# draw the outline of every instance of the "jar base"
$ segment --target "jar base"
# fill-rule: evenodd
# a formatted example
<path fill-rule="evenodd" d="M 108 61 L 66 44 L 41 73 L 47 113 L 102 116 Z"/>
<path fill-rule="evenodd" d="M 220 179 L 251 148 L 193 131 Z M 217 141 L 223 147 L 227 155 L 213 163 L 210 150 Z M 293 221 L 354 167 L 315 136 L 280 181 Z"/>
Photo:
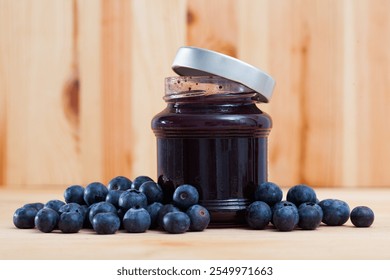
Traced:
<path fill-rule="evenodd" d="M 201 200 L 200 203 L 202 205 L 209 211 L 210 215 L 210 221 L 209 228 L 221 228 L 240 227 L 244 227 L 246 223 L 245 220 L 245 214 L 247 206 L 250 204 L 250 200 L 246 199 L 230 199 L 226 200 Z"/>
<path fill-rule="evenodd" d="M 246 225 L 245 222 L 245 210 L 241 210 L 239 211 L 209 211 L 210 213 L 210 221 L 209 228 L 226 228 L 239 227 L 243 227 Z"/>

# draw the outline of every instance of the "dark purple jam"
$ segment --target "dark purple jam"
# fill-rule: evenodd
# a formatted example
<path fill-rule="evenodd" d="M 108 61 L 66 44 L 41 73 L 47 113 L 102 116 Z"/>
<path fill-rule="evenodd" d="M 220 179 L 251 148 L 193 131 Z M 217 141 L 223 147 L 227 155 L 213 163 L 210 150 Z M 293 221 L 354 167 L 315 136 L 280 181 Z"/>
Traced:
<path fill-rule="evenodd" d="M 211 217 L 211 226 L 235 226 L 244 223 L 244 212 L 246 208 L 253 200 L 254 186 L 267 181 L 267 139 L 271 126 L 271 118 L 256 106 L 257 101 L 256 94 L 250 91 L 246 92 L 226 92 L 226 79 L 221 89 L 220 78 L 208 77 L 207 82 L 217 85 L 212 94 L 201 95 L 198 91 L 183 91 L 173 96 L 166 96 L 167 108 L 153 118 L 152 127 L 157 139 L 157 170 L 160 183 L 167 193 L 172 193 L 177 186 L 185 183 L 194 185 L 198 190 L 200 195 L 200 203 L 210 211 Z M 199 77 L 187 78 L 195 86 L 200 83 Z"/>

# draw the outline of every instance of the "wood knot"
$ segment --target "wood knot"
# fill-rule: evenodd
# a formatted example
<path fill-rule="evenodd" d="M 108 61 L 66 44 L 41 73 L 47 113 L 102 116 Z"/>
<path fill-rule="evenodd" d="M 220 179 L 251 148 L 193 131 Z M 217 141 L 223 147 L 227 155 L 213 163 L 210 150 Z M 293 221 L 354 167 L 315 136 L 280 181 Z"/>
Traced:
<path fill-rule="evenodd" d="M 66 81 L 63 89 L 62 100 L 64 113 L 67 119 L 74 128 L 77 128 L 79 124 L 79 90 L 80 86 L 79 79 L 74 76 L 72 77 Z"/>
<path fill-rule="evenodd" d="M 188 10 L 187 13 L 187 24 L 190 25 L 194 23 L 196 19 L 194 12 L 190 10 Z"/>

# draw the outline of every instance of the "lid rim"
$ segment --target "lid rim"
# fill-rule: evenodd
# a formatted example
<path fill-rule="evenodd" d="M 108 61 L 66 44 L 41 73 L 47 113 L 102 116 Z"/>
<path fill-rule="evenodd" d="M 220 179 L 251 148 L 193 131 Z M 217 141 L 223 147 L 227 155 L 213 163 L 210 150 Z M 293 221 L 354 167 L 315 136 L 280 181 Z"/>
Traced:
<path fill-rule="evenodd" d="M 182 76 L 216 75 L 242 84 L 259 93 L 263 98 L 262 102 L 269 102 L 275 85 L 274 79 L 267 73 L 262 70 L 228 55 L 205 49 L 187 46 L 179 48 L 173 63 L 172 66 L 173 71 Z"/>

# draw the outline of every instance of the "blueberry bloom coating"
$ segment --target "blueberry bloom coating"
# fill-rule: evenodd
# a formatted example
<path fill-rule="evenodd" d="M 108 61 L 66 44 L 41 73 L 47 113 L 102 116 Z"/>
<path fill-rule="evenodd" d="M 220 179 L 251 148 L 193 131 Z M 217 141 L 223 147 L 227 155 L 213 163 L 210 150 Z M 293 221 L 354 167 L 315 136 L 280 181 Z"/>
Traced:
<path fill-rule="evenodd" d="M 86 186 L 85 190 L 84 191 L 84 200 L 88 206 L 101 201 L 105 201 L 108 190 L 105 185 L 99 182 L 93 182 Z"/>
<path fill-rule="evenodd" d="M 16 227 L 22 229 L 27 229 L 34 228 L 35 226 L 34 220 L 36 215 L 38 211 L 36 208 L 32 207 L 22 207 L 17 209 L 14 213 L 13 218 L 13 222 Z"/>
<path fill-rule="evenodd" d="M 204 207 L 200 205 L 196 204 L 187 209 L 186 214 L 189 216 L 190 220 L 190 225 L 189 229 L 193 231 L 202 231 L 207 228 L 210 222 L 210 215 L 208 210 Z"/>
<path fill-rule="evenodd" d="M 283 193 L 280 187 L 274 183 L 270 182 L 265 182 L 256 187 L 255 192 L 255 200 L 258 201 L 262 201 L 266 203 L 271 207 L 282 200 L 283 194 Z"/>
<path fill-rule="evenodd" d="M 160 211 L 163 206 L 163 204 L 159 202 L 155 202 L 153 203 L 148 205 L 146 209 L 150 215 L 151 219 L 151 222 L 150 229 L 153 229 L 158 227 L 158 216 Z"/>
<path fill-rule="evenodd" d="M 59 214 L 54 210 L 50 208 L 41 208 L 43 209 L 39 210 L 35 217 L 34 222 L 37 229 L 42 232 L 47 233 L 52 232 L 57 226 L 59 219 Z"/>
<path fill-rule="evenodd" d="M 357 206 L 351 211 L 350 216 L 351 221 L 354 226 L 359 227 L 370 227 L 374 221 L 374 212 L 369 207 L 365 206 Z"/>
<path fill-rule="evenodd" d="M 144 194 L 138 190 L 134 189 L 130 189 L 122 193 L 119 198 L 118 203 L 119 207 L 125 210 L 127 210 L 131 208 L 146 208 L 147 206 L 147 198 L 145 194 Z"/>
<path fill-rule="evenodd" d="M 46 207 L 50 208 L 54 210 L 60 215 L 59 210 L 64 204 L 65 206 L 65 202 L 64 202 L 60 200 L 50 200 L 45 204 L 45 208 Z"/>
<path fill-rule="evenodd" d="M 170 212 L 178 212 L 181 210 L 172 204 L 165 204 L 160 210 L 158 214 L 157 222 L 159 227 L 163 228 L 163 219 L 166 214 Z"/>
<path fill-rule="evenodd" d="M 81 213 L 75 212 L 65 212 L 60 215 L 58 225 L 59 230 L 60 230 L 64 233 L 76 233 L 80 231 L 80 230 L 83 226 L 83 217 Z"/>
<path fill-rule="evenodd" d="M 33 203 L 28 203 L 23 206 L 24 207 L 32 207 L 36 209 L 38 211 L 42 209 L 42 207 L 43 209 L 45 205 L 43 203 L 39 202 L 35 202 Z"/>
<path fill-rule="evenodd" d="M 119 229 L 120 225 L 120 221 L 119 217 L 115 214 L 110 212 L 105 212 L 103 213 L 98 213 L 93 217 L 92 224 L 93 228 L 97 234 L 113 234 Z"/>
<path fill-rule="evenodd" d="M 152 181 L 146 181 L 139 187 L 139 191 L 145 194 L 147 198 L 148 204 L 152 204 L 154 202 L 162 202 L 163 200 L 163 191 L 160 185 Z"/>
<path fill-rule="evenodd" d="M 111 203 L 113 205 L 117 208 L 119 208 L 119 199 L 120 195 L 125 191 L 123 190 L 109 190 L 106 196 L 106 200 L 104 201 Z"/>
<path fill-rule="evenodd" d="M 314 189 L 306 185 L 302 184 L 293 187 L 288 190 L 287 195 L 287 201 L 294 203 L 298 208 L 300 204 L 307 202 L 311 202 L 315 203 L 317 198 Z"/>
<path fill-rule="evenodd" d="M 131 188 L 134 189 L 138 190 L 141 185 L 145 182 L 150 181 L 154 182 L 155 181 L 151 178 L 147 176 L 139 176 L 137 177 L 133 180 Z"/>
<path fill-rule="evenodd" d="M 78 185 L 72 185 L 65 189 L 64 194 L 64 198 L 66 203 L 76 203 L 81 205 L 85 204 L 84 197 L 84 189 L 82 186 Z"/>
<path fill-rule="evenodd" d="M 176 234 L 183 233 L 187 231 L 188 231 L 191 222 L 189 217 L 186 213 L 182 212 L 178 211 L 180 212 L 170 212 L 166 214 L 163 218 L 163 229 L 169 233 L 173 233 Z"/>
<path fill-rule="evenodd" d="M 272 216 L 272 212 L 270 207 L 266 202 L 260 201 L 256 201 L 252 203 L 247 207 L 247 208 L 245 216 L 246 221 L 249 226 L 250 227 L 254 229 L 263 229 L 268 225 L 270 221 Z"/>
<path fill-rule="evenodd" d="M 59 215 L 60 215 L 65 212 L 77 212 L 83 215 L 84 214 L 84 210 L 82 209 L 81 205 L 72 202 L 67 204 L 62 205 L 58 211 Z"/>
<path fill-rule="evenodd" d="M 134 209 L 136 208 L 130 208 L 125 214 L 123 218 L 123 226 L 126 231 L 132 233 L 140 233 L 144 232 L 149 229 L 149 228 L 151 224 L 151 219 L 149 214 L 146 209 L 142 208 Z"/>
<path fill-rule="evenodd" d="M 323 212 L 321 207 L 317 204 L 311 202 L 307 202 L 301 204 L 298 209 L 299 217 L 299 221 L 298 226 L 303 229 L 308 230 L 313 230 L 317 228 L 320 224 L 322 220 L 323 216 Z"/>
<path fill-rule="evenodd" d="M 326 199 L 319 202 L 319 205 L 322 209 L 323 213 L 323 217 L 322 222 L 330 226 L 340 226 L 347 222 L 349 218 L 350 213 L 350 209 L 348 204 L 345 202 L 341 200 L 335 199 Z"/>
<path fill-rule="evenodd" d="M 101 213 L 109 212 L 113 213 L 117 215 L 117 210 L 115 206 L 110 203 L 105 201 L 101 201 L 92 205 L 89 211 L 89 219 L 91 224 L 93 225 L 92 223 L 93 219 L 96 214 Z"/>
<path fill-rule="evenodd" d="M 281 231 L 290 231 L 294 230 L 297 225 L 299 221 L 299 216 L 297 207 L 293 204 L 289 204 L 285 203 L 282 207 L 279 207 L 274 211 L 273 216 L 273 222 L 276 228 Z"/>
<path fill-rule="evenodd" d="M 175 190 L 173 194 L 173 204 L 178 207 L 182 209 L 187 209 L 191 206 L 197 204 L 199 200 L 199 194 L 197 190 L 194 186 L 188 184 L 184 184 L 179 186 L 178 186 Z"/>
<path fill-rule="evenodd" d="M 282 201 L 281 201 L 277 203 L 271 208 L 272 212 L 271 219 L 271 223 L 274 224 L 273 219 L 273 215 L 275 211 L 281 208 L 289 205 L 291 206 L 295 206 L 295 204 L 291 202 L 284 200 Z"/>
<path fill-rule="evenodd" d="M 126 177 L 124 176 L 116 176 L 110 180 L 107 186 L 108 190 L 120 190 L 124 191 L 130 189 L 132 185 L 132 181 Z"/>

